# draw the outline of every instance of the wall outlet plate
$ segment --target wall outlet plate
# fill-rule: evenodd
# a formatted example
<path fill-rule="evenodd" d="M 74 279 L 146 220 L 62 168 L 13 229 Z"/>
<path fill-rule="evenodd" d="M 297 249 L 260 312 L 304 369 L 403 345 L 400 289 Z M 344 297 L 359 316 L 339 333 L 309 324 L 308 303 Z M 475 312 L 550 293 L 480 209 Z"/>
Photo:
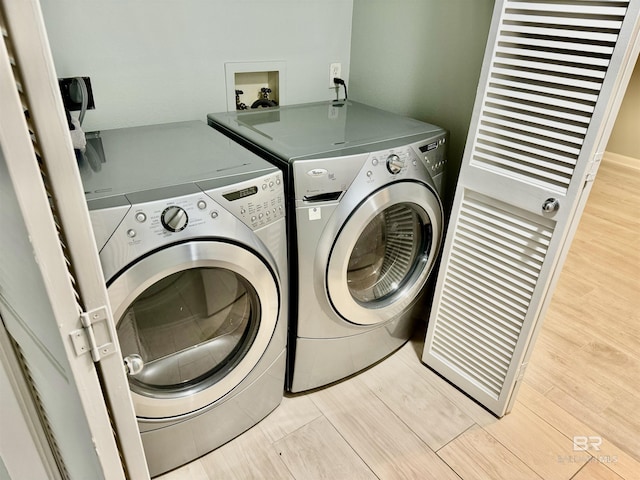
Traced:
<path fill-rule="evenodd" d="M 337 77 L 337 78 L 341 78 L 341 63 L 332 63 L 331 65 L 330 63 L 329 78 L 329 88 L 335 88 L 336 86 L 334 83 L 333 79 Z"/>

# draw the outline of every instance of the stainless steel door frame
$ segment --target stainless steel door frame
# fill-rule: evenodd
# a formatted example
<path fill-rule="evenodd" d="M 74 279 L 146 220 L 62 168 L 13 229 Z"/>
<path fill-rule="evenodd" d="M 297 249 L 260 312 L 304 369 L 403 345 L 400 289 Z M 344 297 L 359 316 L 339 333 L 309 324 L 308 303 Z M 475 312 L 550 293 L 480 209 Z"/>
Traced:
<path fill-rule="evenodd" d="M 249 282 L 255 290 L 260 306 L 261 315 L 258 330 L 253 343 L 245 355 L 231 372 L 209 387 L 200 391 L 184 392 L 173 398 L 156 398 L 131 391 L 136 415 L 148 419 L 161 419 L 184 416 L 209 405 L 227 394 L 247 376 L 259 361 L 267 348 L 274 332 L 281 307 L 280 296 L 280 287 L 273 273 L 263 260 L 249 250 L 231 243 L 210 240 L 194 241 L 172 245 L 140 260 L 124 271 L 107 289 L 116 321 L 119 323 L 127 309 L 138 296 L 153 284 L 172 274 L 189 269 L 198 268 L 220 268 L 229 270 L 241 276 Z"/>
<path fill-rule="evenodd" d="M 437 197 L 428 187 L 421 183 L 413 181 L 404 181 L 391 184 L 378 190 L 364 200 L 348 217 L 337 235 L 327 261 L 326 276 L 326 287 L 329 298 L 333 306 L 339 314 L 350 322 L 360 325 L 372 325 L 390 320 L 405 311 L 414 301 L 422 289 L 435 262 L 440 243 L 443 225 L 442 210 Z M 382 302 L 368 305 L 356 300 L 349 289 L 347 279 L 348 264 L 356 243 L 371 221 L 386 209 L 400 204 L 405 204 L 413 209 L 419 216 L 424 224 L 430 224 L 432 238 L 427 252 L 418 255 L 417 260 L 423 264 L 414 269 L 404 285 Z"/>

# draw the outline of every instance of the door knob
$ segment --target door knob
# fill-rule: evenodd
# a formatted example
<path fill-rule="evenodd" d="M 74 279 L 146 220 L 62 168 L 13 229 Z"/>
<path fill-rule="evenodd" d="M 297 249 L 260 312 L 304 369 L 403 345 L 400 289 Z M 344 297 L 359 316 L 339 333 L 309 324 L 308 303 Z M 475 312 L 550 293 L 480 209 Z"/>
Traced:
<path fill-rule="evenodd" d="M 134 354 L 127 356 L 123 358 L 124 363 L 126 372 L 129 375 L 136 375 L 142 371 L 144 367 L 144 362 L 140 355 Z"/>
<path fill-rule="evenodd" d="M 543 203 L 542 208 L 543 212 L 547 213 L 551 213 L 556 211 L 559 209 L 560 205 L 558 200 L 554 198 L 549 198 Z"/>

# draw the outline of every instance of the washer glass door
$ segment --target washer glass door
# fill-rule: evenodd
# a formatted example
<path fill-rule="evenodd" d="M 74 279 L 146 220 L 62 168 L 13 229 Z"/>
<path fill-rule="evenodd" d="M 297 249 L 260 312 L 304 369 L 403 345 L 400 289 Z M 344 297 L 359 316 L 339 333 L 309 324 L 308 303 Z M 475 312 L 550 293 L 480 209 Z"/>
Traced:
<path fill-rule="evenodd" d="M 254 368 L 267 348 L 275 330 L 281 306 L 279 285 L 272 271 L 260 257 L 245 248 L 229 243 L 210 241 L 195 241 L 171 246 L 143 258 L 126 269 L 108 287 L 122 354 L 129 371 L 129 383 L 136 414 L 145 418 L 165 418 L 184 415 L 204 407 L 220 399 L 238 385 Z"/>
<path fill-rule="evenodd" d="M 333 306 L 341 316 L 352 323 L 369 325 L 386 321 L 400 314 L 414 302 L 423 287 L 434 264 L 442 233 L 442 211 L 436 195 L 424 185 L 416 182 L 398 182 L 378 190 L 364 200 L 350 215 L 337 237 L 330 255 L 327 270 L 327 289 Z"/>
<path fill-rule="evenodd" d="M 420 257 L 429 249 L 432 239 L 430 223 L 425 222 L 414 204 L 401 203 L 390 206 L 374 217 L 361 233 L 352 250 L 347 267 L 347 282 L 350 293 L 354 299 L 364 305 L 368 304 L 375 308 L 375 303 L 383 301 L 405 286 L 419 264 Z"/>

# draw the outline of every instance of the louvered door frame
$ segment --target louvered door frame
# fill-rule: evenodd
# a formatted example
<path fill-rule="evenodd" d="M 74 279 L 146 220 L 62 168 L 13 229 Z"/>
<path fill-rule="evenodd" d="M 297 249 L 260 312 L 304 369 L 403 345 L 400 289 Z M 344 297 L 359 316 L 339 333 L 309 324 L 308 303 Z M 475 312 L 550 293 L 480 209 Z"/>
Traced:
<path fill-rule="evenodd" d="M 422 361 L 501 417 L 510 410 L 543 317 L 584 206 L 640 47 L 639 24 L 640 1 L 556 0 L 498 0 L 496 5 L 451 216 L 427 332 Z"/>

